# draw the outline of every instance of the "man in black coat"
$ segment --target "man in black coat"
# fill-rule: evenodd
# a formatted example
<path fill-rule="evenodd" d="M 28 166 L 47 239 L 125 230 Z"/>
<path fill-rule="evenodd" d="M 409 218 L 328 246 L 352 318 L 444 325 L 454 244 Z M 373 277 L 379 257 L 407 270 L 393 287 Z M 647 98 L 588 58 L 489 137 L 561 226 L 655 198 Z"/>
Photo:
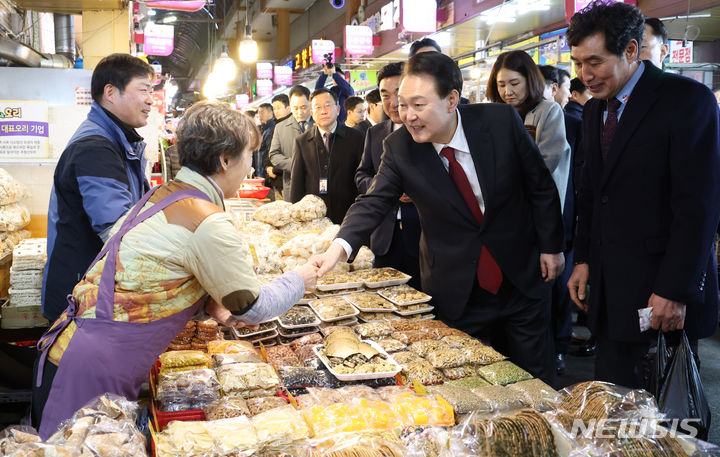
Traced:
<path fill-rule="evenodd" d="M 433 296 L 434 312 L 448 324 L 476 336 L 489 338 L 492 344 L 514 362 L 550 384 L 555 381 L 548 284 L 563 270 L 562 225 L 558 192 L 538 150 L 514 108 L 503 104 L 459 105 L 463 74 L 452 59 L 439 53 L 418 53 L 407 62 L 399 92 L 399 112 L 404 125 L 385 139 L 380 167 L 367 193 L 361 195 L 349 211 L 336 238 L 326 253 L 311 260 L 323 275 L 340 260 L 352 259 L 365 239 L 382 221 L 404 192 L 411 198 L 418 210 L 422 227 L 420 243 L 420 262 L 423 290 Z"/>
<path fill-rule="evenodd" d="M 335 94 L 327 89 L 321 88 L 314 91 L 310 97 L 311 110 L 315 125 L 294 140 L 290 192 L 290 201 L 294 203 L 309 193 L 321 197 L 327 206 L 327 215 L 334 224 L 340 224 L 358 194 L 354 181 L 354 175 L 362 155 L 363 135 L 357 130 L 346 126 L 338 121 L 339 105 Z"/>
<path fill-rule="evenodd" d="M 643 385 L 643 358 L 656 335 L 639 330 L 638 309 L 652 307 L 652 327 L 667 332 L 684 328 L 690 341 L 710 336 L 717 330 L 718 306 L 717 273 L 712 245 L 720 214 L 720 187 L 716 184 L 720 169 L 720 139 L 718 106 L 708 88 L 693 80 L 663 72 L 649 62 L 637 60 L 644 27 L 643 15 L 636 7 L 621 3 L 605 5 L 598 2 L 573 16 L 567 35 L 578 74 L 594 97 L 584 107 L 582 140 L 586 158 L 578 205 L 578 232 L 575 244 L 575 268 L 568 284 L 574 302 L 588 312 L 588 325 L 597 338 L 596 379 L 635 388 Z M 585 287 L 590 284 L 589 303 Z"/>

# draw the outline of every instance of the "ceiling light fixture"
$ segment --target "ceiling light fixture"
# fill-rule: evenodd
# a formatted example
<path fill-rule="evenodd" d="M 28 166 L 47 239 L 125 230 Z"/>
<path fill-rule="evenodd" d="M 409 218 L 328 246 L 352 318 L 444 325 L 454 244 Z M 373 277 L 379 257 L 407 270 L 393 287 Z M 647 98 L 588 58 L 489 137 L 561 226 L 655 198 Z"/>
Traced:
<path fill-rule="evenodd" d="M 170 16 L 166 16 L 163 18 L 162 19 L 162 23 L 164 24 L 168 24 L 173 23 L 177 21 L 177 16 L 171 15 Z"/>
<path fill-rule="evenodd" d="M 246 1 L 246 15 L 245 38 L 241 42 L 239 46 L 239 57 L 242 62 L 247 63 L 255 63 L 258 59 L 258 43 L 252 39 L 252 28 L 249 19 L 249 9 Z"/>
<path fill-rule="evenodd" d="M 213 72 L 221 79 L 228 82 L 233 80 L 237 74 L 237 69 L 234 61 L 229 56 L 226 49 L 224 49 L 220 56 L 216 61 L 214 67 Z"/>

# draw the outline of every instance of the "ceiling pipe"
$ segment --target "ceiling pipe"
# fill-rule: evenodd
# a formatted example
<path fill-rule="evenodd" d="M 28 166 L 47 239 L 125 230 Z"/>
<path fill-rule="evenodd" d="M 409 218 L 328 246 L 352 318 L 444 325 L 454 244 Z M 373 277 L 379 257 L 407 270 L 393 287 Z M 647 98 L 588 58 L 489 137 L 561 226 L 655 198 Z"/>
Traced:
<path fill-rule="evenodd" d="M 4 36 L 0 36 L 0 57 L 17 64 L 29 67 L 58 68 L 70 68 L 74 65 L 68 58 L 62 55 L 54 54 L 47 54 L 39 53 L 34 49 L 21 43 L 14 41 Z"/>
<path fill-rule="evenodd" d="M 65 57 L 74 63 L 75 57 L 74 23 L 71 15 L 59 14 L 54 14 L 54 25 L 55 47 L 55 51 L 57 54 Z"/>

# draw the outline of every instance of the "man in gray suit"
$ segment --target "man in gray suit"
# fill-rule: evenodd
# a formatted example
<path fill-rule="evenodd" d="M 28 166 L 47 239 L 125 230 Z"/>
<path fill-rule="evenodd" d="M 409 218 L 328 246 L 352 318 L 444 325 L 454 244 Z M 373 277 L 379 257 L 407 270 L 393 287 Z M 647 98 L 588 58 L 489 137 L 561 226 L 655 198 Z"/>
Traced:
<path fill-rule="evenodd" d="M 290 105 L 292 116 L 276 124 L 269 153 L 269 159 L 273 166 L 279 168 L 283 171 L 283 177 L 284 201 L 290 201 L 290 187 L 292 163 L 292 155 L 295 138 L 306 131 L 313 126 L 313 121 L 310 115 L 309 89 L 301 85 L 297 85 L 292 88 L 289 93 Z"/>

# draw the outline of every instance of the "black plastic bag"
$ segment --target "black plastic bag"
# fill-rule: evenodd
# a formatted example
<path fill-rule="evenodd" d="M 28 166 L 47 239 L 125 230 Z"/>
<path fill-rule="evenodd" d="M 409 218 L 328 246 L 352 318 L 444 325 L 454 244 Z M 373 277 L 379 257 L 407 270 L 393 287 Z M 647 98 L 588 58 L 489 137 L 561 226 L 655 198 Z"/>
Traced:
<path fill-rule="evenodd" d="M 661 330 L 658 334 L 657 343 L 651 344 L 643 364 L 643 380 L 645 390 L 649 392 L 657 398 L 659 394 L 661 386 L 666 374 L 669 361 L 672 355 L 672 351 L 668 348 L 664 334 Z"/>
<path fill-rule="evenodd" d="M 660 410 L 665 413 L 668 419 L 690 419 L 689 425 L 697 429 L 696 437 L 706 441 L 711 421 L 711 414 L 710 409 L 695 360 L 685 332 L 682 331 L 681 341 L 674 353 L 665 374 L 661 371 L 655 374 L 662 380 L 659 384 L 659 391 L 656 396 Z M 657 363 L 660 370 L 662 363 Z"/>

